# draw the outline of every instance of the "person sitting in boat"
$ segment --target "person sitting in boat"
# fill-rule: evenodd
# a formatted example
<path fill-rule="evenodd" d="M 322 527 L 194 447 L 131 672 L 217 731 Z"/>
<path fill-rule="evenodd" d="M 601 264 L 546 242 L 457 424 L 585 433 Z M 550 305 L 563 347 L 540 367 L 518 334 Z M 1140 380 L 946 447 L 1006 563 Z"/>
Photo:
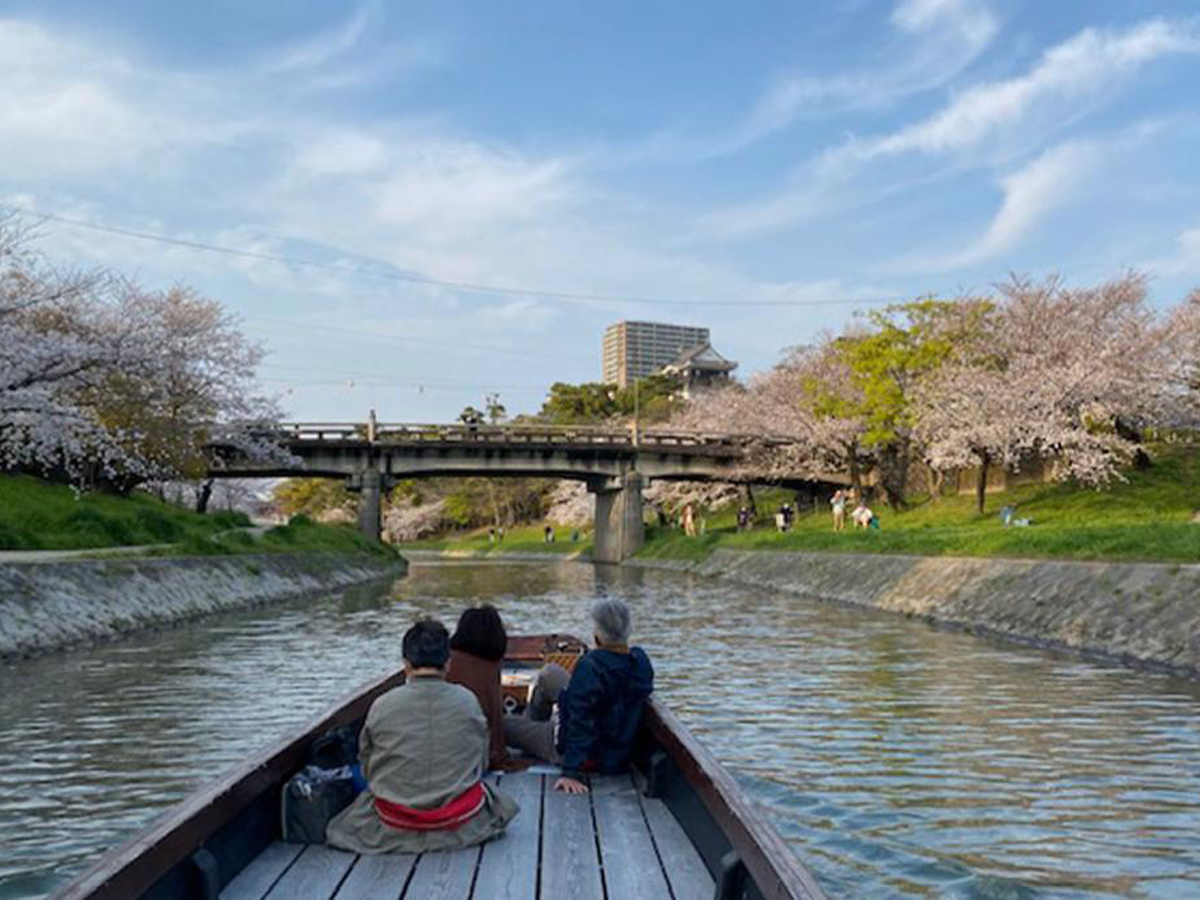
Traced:
<path fill-rule="evenodd" d="M 474 693 L 487 720 L 489 735 L 488 766 L 491 770 L 516 771 L 527 767 L 528 763 L 510 758 L 505 742 L 503 723 L 504 707 L 501 686 L 501 665 L 507 650 L 507 635 L 500 613 L 490 603 L 464 610 L 450 639 L 450 656 L 446 679 L 450 683 L 462 685 Z"/>
<path fill-rule="evenodd" d="M 516 802 L 480 779 L 488 756 L 488 723 L 474 694 L 462 686 L 445 682 L 445 670 L 450 653 L 448 632 L 440 622 L 424 618 L 405 633 L 402 646 L 406 683 L 382 695 L 373 702 L 360 735 L 360 760 L 369 787 L 327 824 L 326 839 L 331 846 L 361 854 L 412 853 L 473 846 L 500 834 L 519 809 Z"/>
<path fill-rule="evenodd" d="M 627 770 L 646 697 L 653 691 L 653 668 L 643 649 L 627 645 L 632 626 L 629 610 L 621 600 L 606 598 L 597 601 L 591 609 L 596 649 L 584 655 L 570 675 L 561 665 L 549 664 L 538 675 L 530 701 L 522 715 L 505 715 L 504 726 L 507 743 L 563 769 L 554 787 L 569 793 L 585 793 L 589 790 L 584 780 L 588 773 L 616 774 Z"/>

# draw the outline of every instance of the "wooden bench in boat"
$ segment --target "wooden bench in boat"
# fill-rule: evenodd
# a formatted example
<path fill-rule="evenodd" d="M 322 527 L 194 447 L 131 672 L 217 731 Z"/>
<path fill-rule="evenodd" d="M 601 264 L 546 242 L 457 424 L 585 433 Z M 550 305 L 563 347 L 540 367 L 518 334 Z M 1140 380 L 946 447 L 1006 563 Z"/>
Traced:
<path fill-rule="evenodd" d="M 661 800 L 642 797 L 629 776 L 595 778 L 591 795 L 570 795 L 552 791 L 553 775 L 519 773 L 502 776 L 499 786 L 518 801 L 522 809 L 502 837 L 475 848 L 419 855 L 360 856 L 317 845 L 273 843 L 220 892 L 220 900 L 539 900 L 598 900 L 624 898 L 643 900 L 686 900 L 713 897 L 715 885 L 694 845 Z"/>

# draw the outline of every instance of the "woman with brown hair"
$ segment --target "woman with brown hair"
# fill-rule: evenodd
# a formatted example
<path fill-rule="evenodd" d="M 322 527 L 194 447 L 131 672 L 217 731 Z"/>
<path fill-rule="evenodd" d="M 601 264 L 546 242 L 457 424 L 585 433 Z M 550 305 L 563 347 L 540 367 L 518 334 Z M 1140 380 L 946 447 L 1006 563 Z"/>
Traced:
<path fill-rule="evenodd" d="M 507 637 L 503 622 L 497 610 L 489 604 L 463 610 L 450 643 L 451 652 L 446 680 L 466 687 L 475 694 L 487 720 L 489 731 L 488 768 L 492 770 L 512 771 L 524 768 L 529 764 L 510 759 L 505 745 L 503 721 L 504 708 L 501 687 L 501 665 L 507 649 Z"/>

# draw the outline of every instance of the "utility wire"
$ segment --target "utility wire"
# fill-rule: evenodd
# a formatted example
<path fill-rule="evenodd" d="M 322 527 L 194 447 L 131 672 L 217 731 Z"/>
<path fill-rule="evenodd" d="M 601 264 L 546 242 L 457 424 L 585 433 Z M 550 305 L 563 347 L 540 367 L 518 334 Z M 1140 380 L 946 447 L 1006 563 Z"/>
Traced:
<path fill-rule="evenodd" d="M 876 305 L 896 302 L 896 298 L 871 298 L 857 299 L 835 298 L 816 300 L 747 300 L 735 302 L 724 301 L 676 300 L 631 295 L 627 296 L 521 288 L 439 279 L 396 271 L 385 272 L 347 264 L 316 261 L 284 255 L 245 250 L 80 220 L 50 213 L 28 211 L 28 215 L 36 216 L 43 220 L 115 235 L 238 257 L 334 271 L 393 281 L 439 287 L 461 291 L 541 298 L 582 303 L 606 303 L 682 307 L 800 307 L 854 305 Z"/>

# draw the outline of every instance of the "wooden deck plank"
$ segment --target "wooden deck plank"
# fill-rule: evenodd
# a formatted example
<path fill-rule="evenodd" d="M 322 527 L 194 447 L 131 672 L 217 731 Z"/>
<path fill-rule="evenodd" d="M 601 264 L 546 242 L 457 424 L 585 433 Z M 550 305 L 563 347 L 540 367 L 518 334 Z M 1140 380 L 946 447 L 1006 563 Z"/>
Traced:
<path fill-rule="evenodd" d="M 601 879 L 592 816 L 591 795 L 571 795 L 553 791 L 553 777 L 548 775 L 543 800 L 543 847 L 541 896 L 550 900 L 603 900 L 604 894 Z"/>
<path fill-rule="evenodd" d="M 399 900 L 404 890 L 413 867 L 417 859 L 415 854 L 361 855 L 334 896 L 334 900 Z"/>
<path fill-rule="evenodd" d="M 520 812 L 509 824 L 503 836 L 484 845 L 474 896 L 478 900 L 537 900 L 537 877 L 539 856 L 541 805 L 544 775 L 510 774 L 504 776 L 499 788 L 520 804 Z"/>
<path fill-rule="evenodd" d="M 640 900 L 671 900 L 672 895 L 654 847 L 636 790 L 630 776 L 595 779 L 592 783 L 596 822 L 608 896 L 612 898 L 636 898 Z"/>
<path fill-rule="evenodd" d="M 715 890 L 715 882 L 698 851 L 679 823 L 661 799 L 639 797 L 669 882 L 677 900 L 694 897 L 701 898 L 712 897 Z"/>
<path fill-rule="evenodd" d="M 267 895 L 270 900 L 329 900 L 354 862 L 356 854 L 320 845 L 309 845 L 275 884 Z"/>
<path fill-rule="evenodd" d="M 220 900 L 261 900 L 302 852 L 306 849 L 306 845 L 285 843 L 277 841 L 271 844 L 242 870 L 220 893 Z"/>
<path fill-rule="evenodd" d="M 409 900 L 468 900 L 481 848 L 477 846 L 463 849 L 425 853 L 417 860 L 416 869 L 403 896 Z"/>

